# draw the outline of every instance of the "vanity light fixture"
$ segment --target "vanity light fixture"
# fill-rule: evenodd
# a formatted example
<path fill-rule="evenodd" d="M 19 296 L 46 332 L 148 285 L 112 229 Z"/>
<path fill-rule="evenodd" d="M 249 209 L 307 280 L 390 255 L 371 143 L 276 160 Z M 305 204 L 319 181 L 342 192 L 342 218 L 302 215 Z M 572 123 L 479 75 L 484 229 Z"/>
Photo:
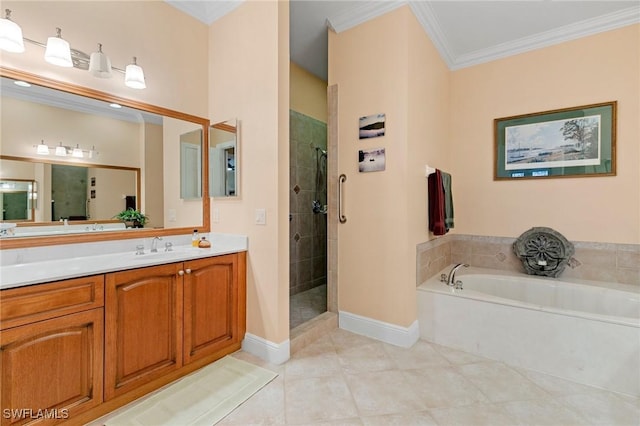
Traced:
<path fill-rule="evenodd" d="M 83 150 L 77 143 L 75 148 L 71 148 L 70 146 L 66 146 L 61 142 L 56 146 L 51 147 L 47 145 L 42 140 L 41 143 L 37 145 L 35 145 L 36 149 L 36 153 L 39 155 L 49 155 L 53 151 L 56 156 L 65 157 L 69 155 L 75 158 L 84 158 L 86 154 L 89 158 L 93 158 L 97 157 L 98 153 L 93 145 L 90 150 Z"/>
<path fill-rule="evenodd" d="M 137 58 L 133 56 L 133 62 L 126 67 L 125 76 L 125 85 L 132 88 L 137 89 L 142 89 L 146 88 L 145 80 L 143 71 L 141 67 L 137 65 Z"/>
<path fill-rule="evenodd" d="M 5 9 L 6 17 L 0 20 L 0 49 L 3 50 L 14 53 L 21 53 L 25 51 L 21 27 L 19 25 L 12 21 L 10 17 L 11 13 L 11 9 Z"/>
<path fill-rule="evenodd" d="M 62 142 L 60 142 L 60 145 L 55 148 L 55 155 L 58 156 L 65 156 L 67 155 L 67 151 L 66 147 L 62 146 Z"/>
<path fill-rule="evenodd" d="M 103 78 L 112 78 L 112 69 L 110 60 L 108 56 L 102 52 L 102 44 L 98 42 L 98 51 L 91 54 L 90 59 L 89 68 L 89 72 L 96 77 Z"/>
<path fill-rule="evenodd" d="M 21 27 L 10 19 L 11 9 L 5 9 L 6 17 L 0 20 L 0 50 L 15 53 L 25 52 L 24 41 L 45 48 L 45 60 L 52 64 L 63 67 L 73 67 L 83 70 L 87 70 L 93 75 L 99 78 L 111 78 L 114 70 L 125 75 L 125 86 L 136 89 L 146 89 L 146 84 L 143 69 L 137 64 L 136 57 L 133 58 L 133 63 L 128 65 L 123 69 L 112 66 L 109 57 L 102 52 L 102 45 L 98 43 L 98 51 L 89 55 L 76 49 L 71 48 L 70 44 L 61 37 L 61 28 L 56 28 L 56 36 L 49 37 L 46 44 L 27 38 L 23 36 Z"/>
<path fill-rule="evenodd" d="M 82 149 L 81 150 L 79 146 L 77 143 L 76 148 L 73 149 L 72 153 L 72 157 L 78 158 L 82 158 L 84 157 Z"/>
<path fill-rule="evenodd" d="M 71 58 L 71 51 L 69 43 L 61 37 L 61 28 L 56 28 L 56 36 L 48 38 L 44 57 L 46 61 L 54 65 L 65 67 L 73 67 L 73 62 Z"/>
<path fill-rule="evenodd" d="M 43 143 L 45 142 L 43 141 L 42 140 L 41 144 L 37 145 L 37 151 L 36 149 L 37 154 L 42 155 L 49 155 L 49 147 Z"/>

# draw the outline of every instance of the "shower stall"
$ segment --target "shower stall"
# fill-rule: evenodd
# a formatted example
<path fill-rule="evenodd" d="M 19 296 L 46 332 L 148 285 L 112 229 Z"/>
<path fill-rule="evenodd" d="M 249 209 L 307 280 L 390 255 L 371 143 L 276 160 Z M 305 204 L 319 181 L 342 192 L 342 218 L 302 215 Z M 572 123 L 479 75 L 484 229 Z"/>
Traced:
<path fill-rule="evenodd" d="M 294 328 L 327 310 L 327 168 L 327 128 L 326 123 L 292 110 L 290 114 L 290 327 Z"/>

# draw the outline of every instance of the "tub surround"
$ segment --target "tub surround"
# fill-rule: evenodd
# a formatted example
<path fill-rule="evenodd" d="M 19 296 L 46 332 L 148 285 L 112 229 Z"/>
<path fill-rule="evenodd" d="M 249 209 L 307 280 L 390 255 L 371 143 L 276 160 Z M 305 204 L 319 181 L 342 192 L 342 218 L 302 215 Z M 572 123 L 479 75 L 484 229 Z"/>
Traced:
<path fill-rule="evenodd" d="M 4 289 L 77 277 L 156 265 L 166 263 L 177 262 L 246 251 L 248 247 L 248 238 L 242 235 L 211 233 L 208 238 L 213 246 L 209 248 L 197 248 L 191 246 L 191 235 L 167 236 L 158 241 L 158 253 L 150 253 L 151 238 L 134 239 L 113 241 L 4 250 L 0 252 L 0 289 Z M 139 245 L 144 246 L 145 254 L 135 255 L 136 249 Z M 172 251 L 166 253 L 163 245 L 169 241 L 172 245 Z"/>
<path fill-rule="evenodd" d="M 458 277 L 463 281 L 463 290 L 453 290 L 433 277 L 417 287 L 418 317 L 421 337 L 431 342 L 462 350 L 517 366 L 636 397 L 640 396 L 640 384 L 637 379 L 640 374 L 640 320 L 638 316 L 638 293 L 635 286 L 614 283 L 606 285 L 589 286 L 587 281 L 533 277 L 496 270 L 469 268 Z M 450 268 L 445 268 L 440 273 L 446 273 Z"/>
<path fill-rule="evenodd" d="M 514 238 L 455 234 L 451 234 L 422 243 L 417 246 L 417 286 L 450 264 L 455 263 L 467 263 L 473 266 L 513 272 L 524 273 L 522 264 L 513 251 Z M 561 275 L 560 279 L 573 278 L 595 281 L 594 286 L 599 282 L 628 284 L 640 287 L 640 244 L 622 244 L 572 241 L 575 251 Z"/>

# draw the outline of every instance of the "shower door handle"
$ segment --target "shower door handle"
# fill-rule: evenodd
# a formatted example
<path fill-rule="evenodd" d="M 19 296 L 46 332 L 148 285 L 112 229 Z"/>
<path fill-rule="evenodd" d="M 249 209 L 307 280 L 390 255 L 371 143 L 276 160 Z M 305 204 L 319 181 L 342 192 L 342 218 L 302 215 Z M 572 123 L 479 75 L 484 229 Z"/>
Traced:
<path fill-rule="evenodd" d="M 343 185 L 347 178 L 345 174 L 341 174 L 339 177 L 338 192 L 338 214 L 340 223 L 344 223 L 348 220 L 347 219 L 343 212 L 343 196 L 344 198 L 343 189 Z"/>

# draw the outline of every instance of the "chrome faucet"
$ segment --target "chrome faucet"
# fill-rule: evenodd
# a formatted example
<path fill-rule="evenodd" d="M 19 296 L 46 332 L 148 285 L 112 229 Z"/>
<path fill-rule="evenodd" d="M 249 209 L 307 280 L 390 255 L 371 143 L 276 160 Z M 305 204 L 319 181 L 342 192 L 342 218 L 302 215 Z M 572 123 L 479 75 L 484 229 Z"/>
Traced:
<path fill-rule="evenodd" d="M 440 281 L 445 283 L 449 286 L 455 287 L 457 289 L 462 289 L 462 282 L 458 280 L 457 282 L 455 279 L 455 274 L 457 270 L 461 267 L 469 267 L 469 265 L 460 263 L 455 265 L 451 270 L 448 275 L 444 274 L 441 274 Z"/>
<path fill-rule="evenodd" d="M 157 241 L 162 240 L 162 238 L 157 236 L 154 236 L 151 243 L 151 247 L 150 252 L 154 253 L 158 252 L 157 245 Z"/>

